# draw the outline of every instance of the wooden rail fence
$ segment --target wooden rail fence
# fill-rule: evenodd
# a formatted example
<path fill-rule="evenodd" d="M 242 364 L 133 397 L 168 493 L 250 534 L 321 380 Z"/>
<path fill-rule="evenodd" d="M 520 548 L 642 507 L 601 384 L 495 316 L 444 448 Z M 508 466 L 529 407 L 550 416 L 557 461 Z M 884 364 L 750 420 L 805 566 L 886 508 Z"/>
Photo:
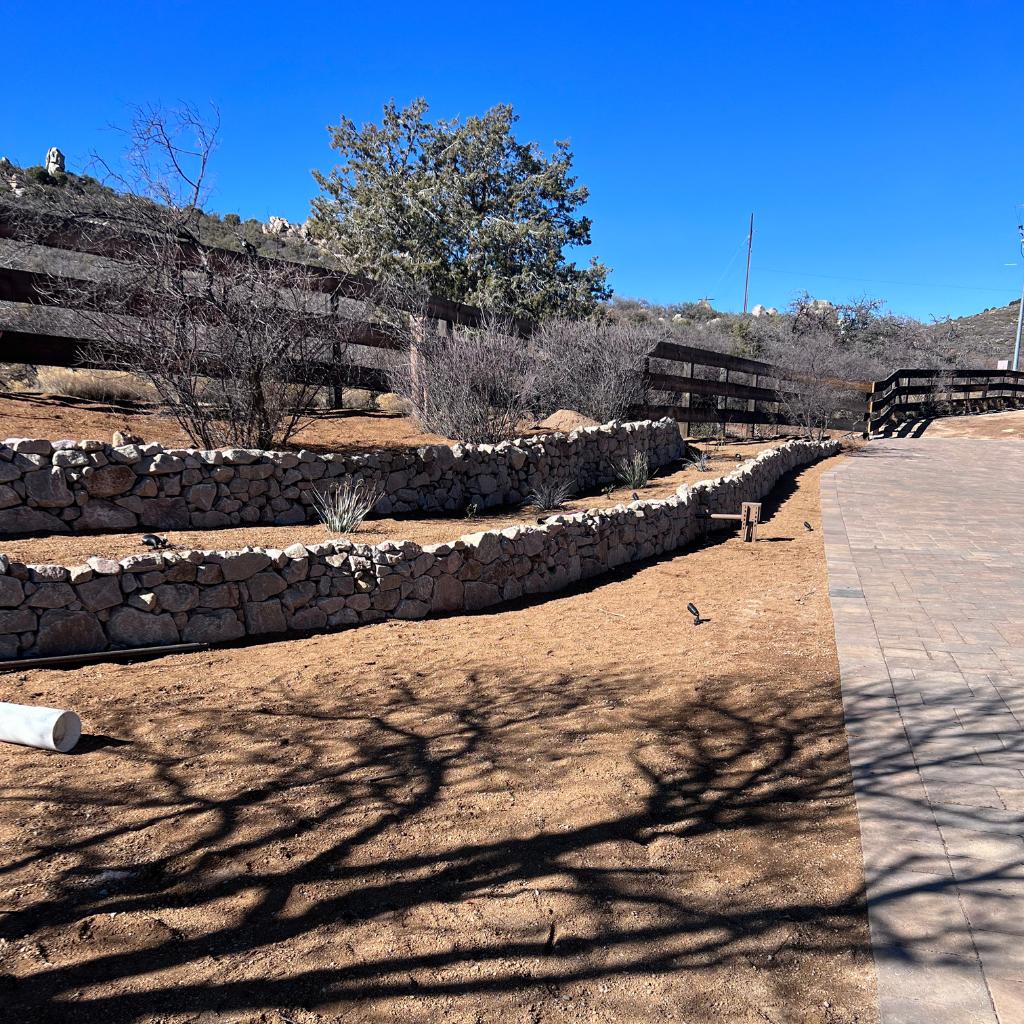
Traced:
<path fill-rule="evenodd" d="M 665 396 L 660 403 L 652 401 L 636 410 L 637 414 L 652 418 L 671 416 L 679 422 L 685 434 L 696 424 L 714 424 L 725 429 L 732 425 L 746 425 L 751 436 L 756 426 L 796 425 L 793 406 L 789 399 L 797 388 L 792 377 L 770 363 L 663 341 L 654 348 L 647 359 L 646 376 L 648 394 Z M 845 386 L 837 390 L 836 404 L 830 423 L 833 428 L 860 430 L 865 412 L 861 384 L 838 381 Z"/>
<path fill-rule="evenodd" d="M 901 369 L 895 371 L 883 380 L 874 382 L 868 397 L 864 431 L 868 435 L 892 426 L 904 418 L 926 418 L 930 416 L 970 411 L 977 406 L 983 407 L 997 400 L 1004 400 L 1015 404 L 1024 400 L 1024 371 L 973 369 L 944 371 L 921 369 Z"/>
<path fill-rule="evenodd" d="M 83 279 L 81 255 L 107 260 L 120 251 L 93 234 L 56 224 L 41 233 L 35 224 L 30 238 L 0 212 L 0 242 L 22 242 L 33 255 L 18 266 L 0 266 L 0 301 L 8 304 L 0 321 L 0 362 L 105 369 L 103 361 L 92 356 L 97 338 L 88 321 L 68 305 L 53 306 L 54 278 Z M 795 425 L 786 399 L 793 386 L 776 367 L 760 361 L 665 341 L 653 348 L 645 364 L 646 403 L 630 411 L 632 415 L 648 418 L 674 417 L 685 434 L 695 425 L 746 426 L 752 435 L 756 426 Z M 367 324 L 357 325 L 342 353 L 340 346 L 320 361 L 283 369 L 297 379 L 317 381 L 332 390 L 334 407 L 340 407 L 345 386 L 385 392 L 388 378 L 372 352 L 398 347 L 396 338 Z M 302 264 L 311 286 L 332 300 L 339 298 L 358 299 L 373 296 L 372 281 Z M 449 331 L 456 325 L 474 326 L 482 321 L 479 309 L 433 296 L 423 306 L 424 315 Z M 839 400 L 832 425 L 844 429 L 860 429 L 864 418 L 863 396 L 852 393 L 859 387 L 850 384 L 852 396 Z M 242 254 L 217 248 L 215 258 L 227 261 L 242 259 Z M 525 337 L 529 327 L 521 322 L 515 326 Z"/>

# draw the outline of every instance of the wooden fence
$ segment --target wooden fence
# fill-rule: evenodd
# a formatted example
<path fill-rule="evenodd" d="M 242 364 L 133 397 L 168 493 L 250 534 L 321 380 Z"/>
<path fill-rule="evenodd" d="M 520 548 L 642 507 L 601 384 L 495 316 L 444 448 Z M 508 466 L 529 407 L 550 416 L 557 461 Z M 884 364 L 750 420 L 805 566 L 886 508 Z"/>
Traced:
<path fill-rule="evenodd" d="M 25 246 L 20 267 L 0 266 L 0 302 L 12 303 L 0 325 L 0 362 L 99 369 L 108 368 L 101 359 L 93 358 L 99 339 L 93 323 L 67 304 L 53 305 L 54 281 L 63 277 L 81 281 L 85 276 L 64 265 L 82 255 L 108 261 L 124 252 L 125 241 L 107 242 L 100 234 L 42 218 L 33 222 L 31 237 L 0 209 L 0 240 Z M 324 354 L 323 360 L 292 368 L 285 367 L 283 372 L 319 383 L 332 389 L 334 407 L 340 407 L 343 387 L 356 387 L 374 391 L 388 390 L 386 376 L 372 350 L 395 349 L 400 343 L 390 334 L 367 324 L 356 324 L 344 345 Z M 338 300 L 371 298 L 376 290 L 373 282 L 355 275 L 345 275 L 311 264 L 300 264 L 306 286 L 325 296 L 325 308 L 337 309 Z M 472 306 L 432 296 L 416 312 L 450 330 L 456 325 L 477 325 L 480 321 L 480 311 Z M 246 257 L 232 250 L 211 248 L 216 259 L 226 262 L 254 258 L 270 263 L 271 257 Z M 181 243 L 187 256 L 188 243 Z"/>
<path fill-rule="evenodd" d="M 998 400 L 1016 404 L 1024 399 L 1024 371 L 974 369 L 943 371 L 920 369 L 899 369 L 883 380 L 873 383 L 867 402 L 865 433 L 870 434 L 894 425 L 904 419 L 920 419 L 933 416 L 985 410 Z"/>
<path fill-rule="evenodd" d="M 83 278 L 80 255 L 108 260 L 116 250 L 94 234 L 55 224 L 51 231 L 34 229 L 29 239 L 0 213 L 0 239 L 29 244 L 34 257 L 18 267 L 0 267 L 0 301 L 12 304 L 0 326 L 0 362 L 105 369 L 102 359 L 94 358 L 97 338 L 87 319 L 68 306 L 53 306 L 53 277 Z M 795 425 L 787 395 L 792 394 L 793 383 L 768 363 L 665 341 L 658 344 L 647 359 L 645 381 L 646 403 L 631 411 L 633 415 L 651 418 L 670 416 L 679 421 L 684 434 L 697 425 L 713 425 L 725 430 L 734 425 L 745 425 L 752 434 L 756 426 Z M 383 392 L 388 389 L 386 374 L 374 352 L 398 347 L 395 337 L 365 324 L 356 327 L 343 351 L 325 352 L 323 361 L 285 369 L 299 379 L 317 381 L 332 390 L 334 407 L 340 407 L 345 386 Z M 373 296 L 373 282 L 302 264 L 311 286 L 332 298 L 358 299 Z M 479 309 L 431 296 L 422 308 L 425 316 L 451 330 L 454 325 L 475 325 L 481 321 Z M 860 385 L 848 385 L 848 396 L 839 400 L 832 425 L 844 429 L 861 429 L 864 416 L 863 396 L 855 393 Z M 227 261 L 244 258 L 238 253 L 218 248 L 215 258 Z M 526 324 L 515 325 L 524 336 L 529 331 Z"/>
<path fill-rule="evenodd" d="M 646 378 L 649 399 L 659 395 L 663 400 L 649 403 L 637 410 L 637 414 L 652 418 L 667 416 L 676 418 L 685 434 L 696 424 L 717 425 L 723 432 L 733 425 L 745 425 L 752 436 L 755 426 L 796 425 L 794 394 L 799 387 L 793 376 L 765 362 L 663 341 L 654 348 L 647 359 Z M 855 382 L 837 382 L 836 397 L 830 425 L 838 429 L 861 430 L 864 414 L 863 385 Z"/>

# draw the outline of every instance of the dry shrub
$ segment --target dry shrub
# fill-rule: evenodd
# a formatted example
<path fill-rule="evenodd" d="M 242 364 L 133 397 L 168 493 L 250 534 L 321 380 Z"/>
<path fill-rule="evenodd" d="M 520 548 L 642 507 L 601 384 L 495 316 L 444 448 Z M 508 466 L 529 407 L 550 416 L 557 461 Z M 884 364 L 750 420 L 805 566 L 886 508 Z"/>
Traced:
<path fill-rule="evenodd" d="M 486 322 L 479 328 L 458 328 L 450 333 L 427 328 L 421 337 L 395 359 L 390 371 L 393 390 L 410 404 L 415 418 L 429 432 L 467 442 L 494 443 L 516 436 L 519 424 L 536 409 L 538 393 L 535 359 L 529 344 L 506 325 L 496 322 Z"/>
<path fill-rule="evenodd" d="M 612 322 L 554 320 L 542 325 L 533 339 L 538 354 L 540 378 L 544 381 L 544 406 L 549 409 L 570 409 L 603 423 L 628 416 L 632 407 L 644 404 L 646 398 L 644 375 L 646 357 L 658 342 L 666 337 L 665 329 L 660 325 L 625 320 Z"/>

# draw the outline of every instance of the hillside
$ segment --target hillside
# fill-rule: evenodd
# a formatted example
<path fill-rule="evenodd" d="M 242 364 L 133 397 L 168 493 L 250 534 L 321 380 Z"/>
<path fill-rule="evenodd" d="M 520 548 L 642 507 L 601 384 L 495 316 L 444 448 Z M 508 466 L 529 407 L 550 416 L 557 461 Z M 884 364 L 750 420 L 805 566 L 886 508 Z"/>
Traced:
<path fill-rule="evenodd" d="M 20 206 L 67 211 L 73 202 L 79 210 L 90 209 L 102 214 L 115 209 L 119 191 L 88 175 L 61 171 L 52 174 L 43 166 L 19 167 L 6 160 L 0 160 L 0 205 L 7 204 L 16 209 Z M 248 246 L 260 255 L 319 264 L 337 269 L 337 262 L 322 248 L 307 240 L 304 225 L 291 224 L 283 218 L 271 216 L 265 223 L 255 219 L 243 220 L 235 213 L 221 215 L 212 211 L 199 211 L 197 226 L 203 242 L 208 245 L 239 251 Z"/>
<path fill-rule="evenodd" d="M 974 356 L 985 365 L 994 364 L 995 360 L 1009 358 L 1012 354 L 1017 323 L 1019 299 L 1013 299 L 1005 306 L 993 307 L 980 313 L 955 319 L 947 323 L 937 324 L 930 328 L 933 332 L 947 333 L 951 325 L 961 333 L 963 350 Z"/>

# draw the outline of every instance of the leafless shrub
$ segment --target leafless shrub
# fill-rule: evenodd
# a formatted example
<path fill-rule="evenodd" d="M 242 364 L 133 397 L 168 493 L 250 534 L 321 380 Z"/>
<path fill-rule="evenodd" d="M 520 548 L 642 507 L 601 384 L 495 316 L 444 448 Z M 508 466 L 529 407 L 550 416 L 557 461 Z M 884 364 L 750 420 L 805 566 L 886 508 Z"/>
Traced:
<path fill-rule="evenodd" d="M 544 388 L 543 403 L 547 409 L 567 408 L 603 422 L 625 417 L 632 407 L 642 405 L 645 400 L 644 367 L 647 354 L 665 335 L 664 329 L 656 324 L 624 319 L 612 321 L 579 321 L 553 320 L 542 324 L 533 338 Z"/>
<path fill-rule="evenodd" d="M 409 402 L 415 417 L 425 429 L 442 436 L 469 442 L 494 443 L 516 436 L 522 422 L 535 410 L 537 398 L 537 371 L 530 345 L 506 324 L 490 321 L 477 328 L 457 328 L 449 333 L 426 324 L 394 361 L 391 370 L 392 390 Z"/>
<path fill-rule="evenodd" d="M 84 178 L 43 184 L 19 197 L 20 214 L 64 235 L 72 234 L 84 250 L 103 254 L 103 271 L 92 280 L 54 276 L 50 288 L 53 304 L 74 307 L 87 322 L 92 340 L 86 351 L 86 362 L 143 376 L 194 442 L 208 448 L 231 444 L 258 448 L 286 442 L 305 421 L 315 404 L 329 365 L 339 362 L 355 324 L 337 311 L 337 296 L 325 292 L 323 275 L 314 268 L 260 257 L 253 251 L 237 254 L 204 246 L 201 207 L 206 195 L 206 175 L 217 137 L 217 122 L 209 123 L 190 107 L 168 112 L 153 108 L 138 111 L 127 134 L 129 145 L 122 172 L 107 175 L 118 187 L 95 192 Z"/>
<path fill-rule="evenodd" d="M 311 495 L 311 501 L 321 520 L 331 533 L 340 534 L 354 532 L 374 508 L 383 495 L 383 489 L 369 487 L 361 480 L 346 478 L 341 482 L 334 482 L 321 489 L 315 489 Z"/>
<path fill-rule="evenodd" d="M 843 351 L 827 331 L 809 330 L 800 335 L 785 329 L 774 334 L 766 356 L 779 370 L 781 405 L 789 421 L 800 427 L 809 438 L 821 438 L 841 414 L 843 403 L 855 393 L 850 383 L 856 376 L 856 356 Z"/>

